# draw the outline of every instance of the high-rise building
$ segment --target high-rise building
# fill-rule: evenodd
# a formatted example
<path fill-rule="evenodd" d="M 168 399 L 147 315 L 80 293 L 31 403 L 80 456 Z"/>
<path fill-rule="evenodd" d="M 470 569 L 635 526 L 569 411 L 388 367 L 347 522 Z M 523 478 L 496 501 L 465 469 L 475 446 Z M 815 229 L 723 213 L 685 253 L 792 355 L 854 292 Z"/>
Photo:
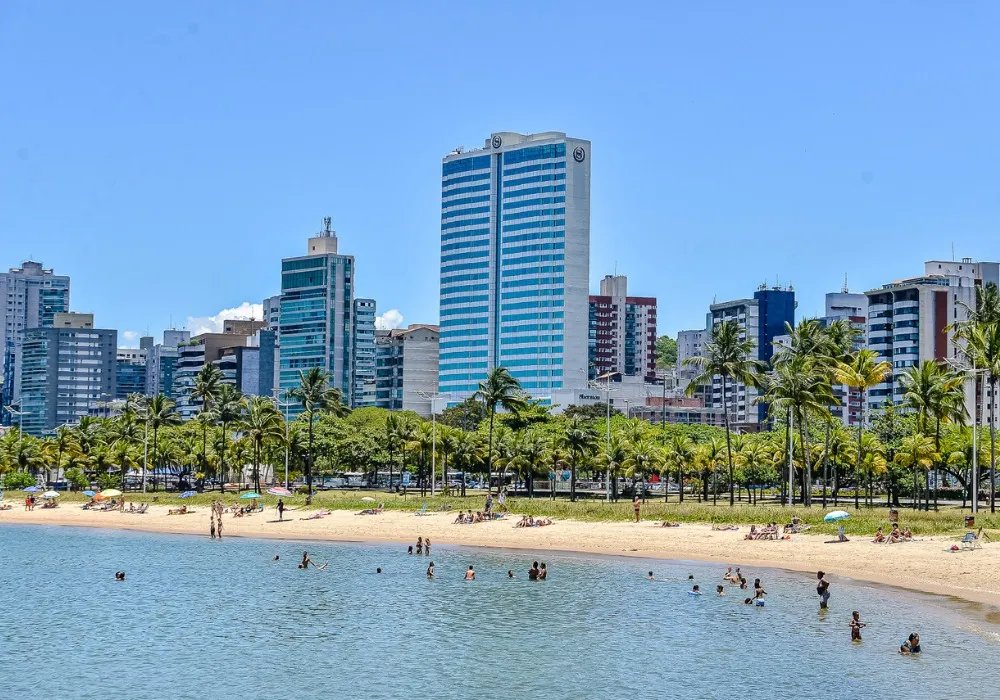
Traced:
<path fill-rule="evenodd" d="M 426 324 L 412 324 L 405 329 L 381 330 L 376 331 L 376 406 L 392 410 L 411 410 L 425 417 L 431 416 L 432 398 L 436 392 L 438 381 L 440 331 L 438 326 Z"/>
<path fill-rule="evenodd" d="M 573 402 L 552 397 L 587 387 L 591 142 L 552 132 L 530 135 L 502 132 L 491 134 L 483 149 L 466 152 L 459 148 L 443 158 L 441 234 L 439 390 L 458 402 L 474 393 L 490 368 L 505 365 L 528 393 L 538 399 L 566 405 Z"/>
<path fill-rule="evenodd" d="M 269 329 L 277 330 L 280 322 L 280 295 L 275 295 L 264 299 L 262 304 L 263 310 L 263 320 Z"/>
<path fill-rule="evenodd" d="M 793 289 L 771 288 L 761 285 L 751 298 L 712 304 L 710 310 L 712 328 L 726 320 L 736 322 L 742 330 L 741 338 L 753 340 L 754 348 L 751 358 L 768 364 L 773 356 L 775 339 L 787 332 L 786 323 L 794 328 L 795 297 Z M 725 406 L 722 399 L 722 377 L 715 376 L 708 405 L 728 411 L 732 422 L 758 426 L 766 422 L 768 409 L 766 404 L 754 402 L 759 395 L 758 389 L 727 379 Z"/>
<path fill-rule="evenodd" d="M 177 348 L 178 356 L 174 372 L 173 383 L 174 398 L 177 402 L 177 410 L 181 417 L 186 420 L 194 417 L 202 405 L 202 401 L 192 396 L 197 376 L 203 367 L 209 364 L 216 364 L 222 373 L 223 383 L 238 387 L 239 364 L 234 349 L 247 346 L 248 336 L 234 333 L 206 333 L 192 337 Z"/>
<path fill-rule="evenodd" d="M 150 396 L 155 396 L 162 393 L 168 398 L 177 399 L 177 395 L 174 389 L 174 375 L 178 358 L 178 346 L 190 341 L 190 331 L 170 329 L 163 332 L 163 342 L 152 346 L 147 352 L 146 385 L 145 395 Z"/>
<path fill-rule="evenodd" d="M 147 350 L 132 348 L 118 348 L 116 354 L 116 386 L 115 399 L 126 399 L 133 394 L 146 395 Z"/>
<path fill-rule="evenodd" d="M 615 372 L 628 376 L 642 376 L 652 379 L 656 372 L 656 299 L 652 297 L 631 297 L 627 295 L 627 278 L 623 275 L 607 275 L 600 281 L 600 294 L 589 296 L 589 378 L 593 380 L 600 376 Z"/>
<path fill-rule="evenodd" d="M 16 402 L 19 392 L 18 350 L 26 329 L 52 327 L 54 314 L 68 311 L 70 302 L 70 280 L 68 276 L 57 275 L 50 269 L 44 269 L 40 262 L 25 261 L 20 268 L 10 268 L 8 272 L 0 273 L 0 407 Z M 11 416 L 0 408 L 0 424 L 6 424 Z"/>
<path fill-rule="evenodd" d="M 825 327 L 836 321 L 845 321 L 858 332 L 852 349 L 857 350 L 865 348 L 868 308 L 868 297 L 861 293 L 850 293 L 845 285 L 841 292 L 826 293 L 824 317 L 819 320 Z M 846 426 L 855 426 L 860 419 L 861 393 L 859 389 L 836 383 L 832 388 L 838 404 L 830 407 L 830 412 Z"/>
<path fill-rule="evenodd" d="M 375 390 L 376 358 L 375 333 L 376 301 L 372 299 L 359 299 L 354 300 L 353 327 L 352 331 L 353 353 L 353 374 L 351 404 L 352 408 L 374 406 L 376 401 Z"/>
<path fill-rule="evenodd" d="M 959 360 L 960 350 L 954 342 L 953 324 L 968 319 L 968 311 L 976 306 L 975 287 L 1000 283 L 1000 264 L 991 262 L 975 262 L 969 257 L 959 261 L 927 261 L 923 276 L 893 282 L 868 292 L 868 347 L 879 354 L 878 360 L 891 362 L 893 369 L 892 376 L 882 383 L 867 390 L 867 409 L 877 410 L 890 401 L 901 405 L 904 391 L 899 381 L 906 370 L 928 360 L 943 362 Z M 981 424 L 987 414 L 988 402 L 995 399 L 984 391 L 977 400 L 973 382 L 967 384 L 966 406 L 970 417 L 976 414 Z"/>
<path fill-rule="evenodd" d="M 710 330 L 704 329 L 678 330 L 677 339 L 677 368 L 678 386 L 679 390 L 685 390 L 690 383 L 701 371 L 696 367 L 685 364 L 686 359 L 703 356 L 705 344 L 710 336 Z"/>
<path fill-rule="evenodd" d="M 327 216 L 322 231 L 308 241 L 307 256 L 282 259 L 279 335 L 279 387 L 283 394 L 300 384 L 299 371 L 317 367 L 329 373 L 330 386 L 340 390 L 348 403 L 352 393 L 352 343 L 354 287 L 354 257 L 338 254 L 338 240 Z M 302 408 L 292 407 L 289 413 L 298 413 Z"/>
<path fill-rule="evenodd" d="M 99 402 L 110 402 L 116 394 L 116 363 L 117 331 L 93 328 L 93 315 L 60 313 L 52 320 L 53 327 L 24 329 L 20 368 L 21 398 L 24 432 L 34 435 L 41 435 L 61 425 L 75 423 Z"/>

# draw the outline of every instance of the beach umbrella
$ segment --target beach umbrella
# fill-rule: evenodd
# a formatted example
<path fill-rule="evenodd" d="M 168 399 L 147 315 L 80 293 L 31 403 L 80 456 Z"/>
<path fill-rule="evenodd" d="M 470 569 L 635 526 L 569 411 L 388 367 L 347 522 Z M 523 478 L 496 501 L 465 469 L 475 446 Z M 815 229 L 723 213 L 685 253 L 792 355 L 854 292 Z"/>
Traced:
<path fill-rule="evenodd" d="M 110 489 L 102 492 L 102 495 L 106 498 L 111 498 L 121 496 L 122 492 L 118 490 L 114 489 Z"/>
<path fill-rule="evenodd" d="M 827 514 L 823 519 L 827 522 L 835 522 L 841 520 L 846 519 L 850 517 L 848 512 L 841 510 L 836 510 L 838 511 L 833 511 Z"/>
<path fill-rule="evenodd" d="M 32 486 L 25 488 L 24 491 L 30 493 L 35 493 L 41 491 L 42 489 L 37 486 Z"/>
<path fill-rule="evenodd" d="M 91 490 L 85 490 L 81 492 L 84 495 L 93 498 L 96 494 L 97 493 Z"/>
<path fill-rule="evenodd" d="M 249 492 L 240 496 L 240 500 L 249 500 L 254 499 L 261 498 L 260 494 L 253 492 Z"/>
<path fill-rule="evenodd" d="M 267 490 L 267 494 L 278 496 L 290 496 L 292 495 L 291 491 L 283 487 L 274 487 Z"/>
<path fill-rule="evenodd" d="M 43 499 L 50 499 L 57 498 L 61 495 L 55 491 L 47 491 L 41 495 Z"/>
<path fill-rule="evenodd" d="M 183 499 L 191 497 L 196 495 L 198 493 L 195 491 L 189 491 L 191 490 L 183 492 L 179 496 L 179 498 Z"/>

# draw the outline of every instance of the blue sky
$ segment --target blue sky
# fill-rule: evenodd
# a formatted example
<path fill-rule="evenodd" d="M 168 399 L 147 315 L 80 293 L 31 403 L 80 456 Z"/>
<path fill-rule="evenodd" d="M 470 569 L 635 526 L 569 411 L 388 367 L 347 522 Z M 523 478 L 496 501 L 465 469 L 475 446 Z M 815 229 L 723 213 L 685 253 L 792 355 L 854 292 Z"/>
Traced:
<path fill-rule="evenodd" d="M 202 327 L 220 312 L 277 292 L 281 257 L 303 254 L 306 238 L 330 214 L 343 252 L 357 256 L 357 294 L 377 298 L 379 310 L 397 309 L 406 323 L 435 321 L 437 313 L 441 157 L 456 146 L 479 147 L 492 131 L 561 131 L 593 141 L 591 285 L 616 269 L 629 275 L 631 293 L 660 297 L 660 333 L 701 325 L 710 302 L 749 295 L 761 281 L 795 285 L 800 317 L 821 313 L 824 292 L 840 289 L 846 272 L 855 291 L 921 272 L 923 260 L 955 255 L 996 260 L 999 211 L 1000 4 L 984 2 L 696 3 L 397 3 L 263 2 L 80 3 L 7 0 L 0 9 L 0 266 L 13 266 L 29 256 L 72 276 L 72 306 L 96 314 L 98 326 L 158 334 L 167 325 Z"/>

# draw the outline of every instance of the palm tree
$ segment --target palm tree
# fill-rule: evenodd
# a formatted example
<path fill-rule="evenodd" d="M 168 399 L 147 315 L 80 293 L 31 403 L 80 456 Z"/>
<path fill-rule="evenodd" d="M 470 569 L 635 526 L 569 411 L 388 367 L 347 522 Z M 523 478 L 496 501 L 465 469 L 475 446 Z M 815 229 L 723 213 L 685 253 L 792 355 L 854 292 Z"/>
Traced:
<path fill-rule="evenodd" d="M 626 443 L 618 433 L 612 433 L 609 439 L 601 444 L 598 460 L 604 466 L 610 475 L 612 488 L 612 498 L 617 502 L 617 475 L 620 468 L 622 468 L 627 458 L 627 447 Z"/>
<path fill-rule="evenodd" d="M 855 471 L 856 475 L 860 475 L 862 456 L 862 436 L 865 416 L 866 394 L 869 388 L 886 380 L 892 374 L 892 366 L 888 361 L 877 362 L 877 352 L 866 349 L 862 349 L 855 353 L 849 363 L 841 362 L 838 366 L 835 373 L 836 381 L 859 390 L 861 402 L 857 432 L 858 446 L 857 459 Z M 859 489 L 855 489 L 855 507 L 859 508 Z"/>
<path fill-rule="evenodd" d="M 798 424 L 803 455 L 803 470 L 802 489 L 803 505 L 811 506 L 811 466 L 807 427 L 808 418 L 811 413 L 825 417 L 829 415 L 828 407 L 836 402 L 829 380 L 829 375 L 823 364 L 811 361 L 807 358 L 798 358 L 777 364 L 774 370 L 768 377 L 765 393 L 759 400 L 769 403 L 775 409 L 783 411 L 790 410 Z M 793 494 L 789 493 L 789 503 L 794 502 Z"/>
<path fill-rule="evenodd" d="M 746 442 L 738 453 L 737 458 L 743 471 L 744 482 L 748 492 L 748 500 L 755 503 L 753 490 L 751 484 L 759 477 L 761 466 L 769 459 L 768 452 L 768 446 L 759 440 L 751 440 Z"/>
<path fill-rule="evenodd" d="M 146 399 L 145 412 L 145 418 L 153 433 L 152 451 L 154 456 L 154 491 L 155 489 L 155 479 L 157 464 L 157 456 L 158 436 L 160 427 L 177 425 L 181 424 L 181 417 L 177 414 L 175 401 L 162 394 Z"/>
<path fill-rule="evenodd" d="M 901 466 L 914 469 L 914 494 L 914 509 L 918 503 L 918 480 L 917 475 L 919 469 L 928 470 L 939 457 L 934 448 L 933 439 L 921 433 L 915 433 L 903 438 L 893 460 Z"/>
<path fill-rule="evenodd" d="M 518 448 L 523 459 L 526 469 L 527 490 L 529 499 L 533 498 L 534 483 L 535 473 L 547 464 L 550 443 L 542 434 L 534 430 L 528 430 L 523 435 Z"/>
<path fill-rule="evenodd" d="M 663 458 L 661 449 L 652 439 L 646 439 L 629 445 L 625 464 L 626 468 L 625 475 L 633 479 L 633 487 L 637 488 L 638 478 L 645 478 L 646 474 L 658 472 Z"/>
<path fill-rule="evenodd" d="M 202 407 L 201 411 L 202 417 L 202 452 L 201 456 L 202 470 L 207 472 L 207 434 L 209 425 L 208 420 L 212 405 L 217 397 L 224 378 L 222 372 L 217 365 L 209 363 L 203 366 L 195 376 L 191 396 L 191 401 L 201 401 Z M 220 479 L 222 493 L 226 492 L 224 479 Z"/>
<path fill-rule="evenodd" d="M 271 441 L 283 440 L 284 434 L 283 416 L 268 398 L 260 396 L 252 396 L 249 400 L 247 411 L 241 426 L 252 446 L 254 461 L 253 477 L 255 490 L 260 493 L 260 464 L 265 445 Z"/>
<path fill-rule="evenodd" d="M 996 467 L 995 408 L 997 397 L 997 384 L 1000 377 L 1000 320 L 961 329 L 956 334 L 956 338 L 965 343 L 959 346 L 962 353 L 972 365 L 973 370 L 984 374 L 989 388 L 990 464 L 990 505 L 991 513 L 996 512 Z"/>
<path fill-rule="evenodd" d="M 679 502 L 683 503 L 684 497 L 684 472 L 696 459 L 696 446 L 694 442 L 688 435 L 681 433 L 675 433 L 667 443 L 664 453 L 664 480 L 665 502 L 668 502 L 669 482 L 669 467 L 674 467 L 676 471 L 679 490 Z"/>
<path fill-rule="evenodd" d="M 308 422 L 308 453 L 305 464 L 308 495 L 312 496 L 312 477 L 314 462 L 314 421 L 317 413 L 328 412 L 336 416 L 345 416 L 349 411 L 343 402 L 343 397 L 340 390 L 329 386 L 329 374 L 320 368 L 314 367 L 304 372 L 299 370 L 300 384 L 289 391 L 287 396 L 300 402 Z"/>
<path fill-rule="evenodd" d="M 55 454 L 55 466 L 56 480 L 59 476 L 59 471 L 63 463 L 63 457 L 69 454 L 80 454 L 80 449 L 74 430 L 66 425 L 60 425 L 55 431 L 52 440 L 48 442 L 48 446 Z M 47 476 L 46 481 L 53 481 Z"/>
<path fill-rule="evenodd" d="M 228 436 L 228 426 L 239 423 L 243 417 L 246 407 L 246 400 L 242 393 L 231 384 L 222 384 L 211 412 L 212 419 L 216 422 L 221 424 L 221 435 L 220 466 L 221 480 L 224 484 L 226 476 L 226 447 Z"/>
<path fill-rule="evenodd" d="M 713 437 L 706 442 L 699 445 L 700 459 L 705 468 L 705 472 L 703 475 L 703 496 L 707 501 L 707 487 L 709 472 L 711 472 L 713 505 L 717 504 L 718 489 L 717 478 L 717 469 L 720 463 L 724 461 L 727 447 L 726 442 L 719 437 Z"/>
<path fill-rule="evenodd" d="M 570 455 L 570 462 L 571 479 L 570 488 L 570 501 L 575 501 L 575 493 L 577 469 L 585 454 L 593 449 L 597 442 L 597 433 L 593 425 L 578 416 L 574 416 L 567 424 L 564 432 L 560 437 L 560 442 Z"/>
<path fill-rule="evenodd" d="M 466 482 L 469 473 L 476 464 L 482 463 L 482 446 L 476 434 L 456 429 L 449 438 L 453 440 L 453 445 L 451 450 L 453 462 L 462 469 L 461 492 L 463 498 L 466 494 Z"/>
<path fill-rule="evenodd" d="M 142 433 L 139 427 L 135 410 L 128 404 L 116 418 L 111 420 L 107 427 L 106 437 L 108 444 L 114 448 L 113 452 L 119 459 L 118 463 L 121 468 L 121 489 L 125 491 L 125 480 L 127 468 L 122 462 L 121 456 L 127 452 L 126 448 L 130 449 L 140 441 Z"/>
<path fill-rule="evenodd" d="M 712 382 L 715 376 L 721 377 L 721 397 L 724 416 L 730 484 L 732 484 L 734 472 L 730 421 L 727 397 L 727 385 L 730 380 L 749 386 L 755 387 L 760 385 L 759 376 L 764 368 L 764 363 L 749 358 L 756 348 L 753 340 L 740 338 L 742 331 L 737 321 L 724 321 L 712 328 L 711 339 L 704 346 L 705 356 L 687 358 L 683 364 L 698 367 L 702 372 L 693 379 L 685 391 L 688 396 L 692 396 L 700 385 Z M 735 505 L 734 494 L 731 487 L 730 492 L 730 506 Z"/>
<path fill-rule="evenodd" d="M 524 397 L 518 380 L 512 376 L 506 367 L 499 366 L 489 371 L 485 380 L 479 384 L 479 388 L 472 398 L 482 401 L 489 416 L 489 436 L 486 463 L 487 467 L 487 480 L 488 492 L 492 492 L 492 468 L 494 421 L 496 410 L 498 406 L 509 412 L 516 413 L 527 408 L 528 404 Z"/>

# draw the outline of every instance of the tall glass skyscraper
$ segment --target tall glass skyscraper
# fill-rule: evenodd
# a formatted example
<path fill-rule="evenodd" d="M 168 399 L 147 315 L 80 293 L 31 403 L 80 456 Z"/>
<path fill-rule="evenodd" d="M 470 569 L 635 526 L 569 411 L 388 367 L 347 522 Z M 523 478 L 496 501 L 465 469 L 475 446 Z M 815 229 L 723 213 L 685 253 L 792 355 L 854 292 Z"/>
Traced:
<path fill-rule="evenodd" d="M 484 149 L 467 152 L 458 149 L 443 158 L 442 176 L 439 391 L 458 401 L 474 393 L 490 367 L 506 366 L 531 396 L 564 403 L 558 396 L 587 387 L 590 206 L 590 142 L 555 132 L 527 135 L 499 131 L 486 140 Z"/>
<path fill-rule="evenodd" d="M 316 366 L 329 373 L 329 386 L 340 390 L 348 404 L 352 396 L 352 332 L 354 257 L 337 254 L 337 238 L 330 226 L 330 218 L 325 218 L 323 231 L 309 239 L 307 256 L 282 259 L 279 334 L 279 388 L 283 394 L 300 384 L 299 372 Z M 296 415 L 302 408 L 292 405 L 289 412 Z"/>

